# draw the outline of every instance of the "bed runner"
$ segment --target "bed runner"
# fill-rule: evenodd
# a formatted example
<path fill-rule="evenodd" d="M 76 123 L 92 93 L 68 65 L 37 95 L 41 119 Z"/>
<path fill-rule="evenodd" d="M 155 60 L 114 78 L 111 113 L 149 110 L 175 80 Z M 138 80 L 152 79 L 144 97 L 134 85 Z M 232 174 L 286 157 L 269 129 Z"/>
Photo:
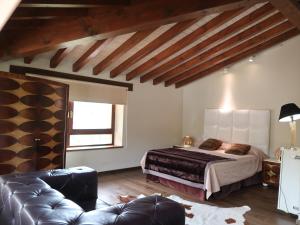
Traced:
<path fill-rule="evenodd" d="M 167 148 L 163 149 L 152 150 L 148 151 L 145 165 L 145 169 L 154 171 L 172 176 L 186 180 L 196 183 L 204 184 L 205 174 L 205 170 L 207 166 L 213 163 L 228 161 L 234 160 L 218 156 L 203 153 L 172 148 Z"/>

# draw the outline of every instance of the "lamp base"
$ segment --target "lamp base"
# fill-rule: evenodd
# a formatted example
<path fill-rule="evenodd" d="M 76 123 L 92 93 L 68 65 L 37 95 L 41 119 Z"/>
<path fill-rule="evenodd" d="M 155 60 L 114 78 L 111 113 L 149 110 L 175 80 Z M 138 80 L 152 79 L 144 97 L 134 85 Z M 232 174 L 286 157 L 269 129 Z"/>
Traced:
<path fill-rule="evenodd" d="M 291 121 L 290 124 L 291 140 L 291 144 L 290 148 L 293 149 L 295 149 L 296 141 L 296 121 Z"/>

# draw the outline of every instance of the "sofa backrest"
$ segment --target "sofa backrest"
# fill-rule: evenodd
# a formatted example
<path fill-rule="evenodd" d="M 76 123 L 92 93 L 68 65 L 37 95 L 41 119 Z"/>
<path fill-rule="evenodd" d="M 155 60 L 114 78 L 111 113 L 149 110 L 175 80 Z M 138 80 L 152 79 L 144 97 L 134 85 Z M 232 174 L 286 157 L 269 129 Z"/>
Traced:
<path fill-rule="evenodd" d="M 27 173 L 11 174 L 0 176 L 0 186 L 5 180 L 13 178 L 32 177 L 37 177 L 44 181 L 51 187 L 56 190 L 60 192 L 68 199 L 73 201 L 82 207 L 85 211 L 89 211 L 95 209 L 96 201 L 98 197 L 97 195 L 98 189 L 98 175 L 96 171 L 90 168 L 86 167 L 73 167 L 75 168 L 64 169 L 60 169 L 45 171 L 38 171 Z M 1 199 L 0 201 L 0 208 L 1 206 Z"/>
<path fill-rule="evenodd" d="M 44 181 L 37 177 L 19 177 L 8 179 L 1 183 L 0 190 L 1 195 L 0 218 L 0 225 L 32 225 L 41 224 L 45 225 L 63 224 L 72 224 L 71 222 L 78 220 L 84 211 L 81 207 L 72 201 L 65 198 L 65 196 L 58 191 L 52 188 Z"/>

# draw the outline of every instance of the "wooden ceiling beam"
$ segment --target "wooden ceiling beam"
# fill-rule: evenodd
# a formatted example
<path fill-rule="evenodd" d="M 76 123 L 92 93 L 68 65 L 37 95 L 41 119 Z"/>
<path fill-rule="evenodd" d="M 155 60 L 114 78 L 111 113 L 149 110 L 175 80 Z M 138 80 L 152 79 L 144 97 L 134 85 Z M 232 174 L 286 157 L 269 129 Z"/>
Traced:
<path fill-rule="evenodd" d="M 47 70 L 36 68 L 13 65 L 10 65 L 9 71 L 12 73 L 21 74 L 31 74 L 38 75 L 42 77 L 52 77 L 65 79 L 70 80 L 80 81 L 92 83 L 96 83 L 115 86 L 128 88 L 128 91 L 133 91 L 133 85 L 132 83 L 128 83 L 110 80 L 97 78 L 94 78 L 82 75 L 59 72 L 51 70 Z"/>
<path fill-rule="evenodd" d="M 42 48 L 34 50 L 33 51 L 24 53 L 20 58 L 29 57 L 33 56 L 47 52 L 55 50 L 56 49 L 54 49 L 50 47 Z M 1 60 L 3 61 L 7 61 L 12 59 L 12 57 L 10 57 L 4 53 L 3 49 L 1 47 L 0 50 L 0 62 Z M 0 45 L 6 43 L 6 39 L 2 37 L 1 32 L 0 33 Z"/>
<path fill-rule="evenodd" d="M 227 11 L 222 13 L 209 21 L 205 24 L 201 26 L 191 33 L 187 35 L 178 41 L 159 53 L 127 74 L 126 76 L 126 80 L 128 81 L 142 74 L 164 60 L 165 60 L 177 52 L 181 50 L 196 41 L 208 32 L 213 30 L 224 24 L 236 16 L 242 11 L 244 10 L 240 9 L 234 9 L 236 10 Z"/>
<path fill-rule="evenodd" d="M 43 26 L 46 21 L 45 19 L 35 19 L 33 20 L 9 20 L 6 24 L 3 29 L 3 32 L 12 32 L 10 31 L 18 32 L 22 32 L 29 29 L 36 29 L 39 27 Z"/>
<path fill-rule="evenodd" d="M 284 15 L 288 18 L 291 23 L 293 23 L 300 31 L 300 4 L 295 0 L 270 0 L 271 3 Z"/>
<path fill-rule="evenodd" d="M 67 48 L 60 48 L 62 49 L 58 49 L 55 54 L 51 57 L 50 62 L 50 68 L 56 68 L 69 53 L 71 51 Z"/>
<path fill-rule="evenodd" d="M 154 40 L 148 44 L 143 48 L 137 52 L 127 59 L 122 63 L 111 71 L 110 76 L 111 78 L 115 77 L 119 75 L 131 66 L 133 65 L 146 56 L 173 38 L 183 31 L 190 27 L 196 23 L 197 23 L 200 18 L 196 18 L 198 19 L 194 19 L 177 23 Z"/>
<path fill-rule="evenodd" d="M 147 29 L 174 22 L 184 21 L 189 19 L 198 18 L 203 15 L 216 12 L 248 6 L 258 2 L 262 2 L 262 0 L 225 0 L 221 1 L 217 0 L 210 1 L 188 0 L 184 2 L 181 0 L 154 0 L 145 4 L 139 4 L 128 7 L 113 9 L 109 10 L 103 14 L 99 15 L 83 17 L 74 20 L 62 19 L 55 19 L 51 20 L 39 28 L 29 32 L 24 32 L 20 35 L 16 34 L 11 36 L 5 34 L 1 34 L 5 44 L 2 43 L 1 50 L 4 55 L 12 57 L 22 56 L 27 53 L 43 48 L 55 48 L 63 46 L 68 42 L 92 36 L 98 39 L 102 39 L 139 30 Z"/>
<path fill-rule="evenodd" d="M 84 16 L 88 16 L 89 9 L 85 8 L 55 8 L 51 7 L 39 8 L 23 7 L 19 7 L 13 14 L 11 19 L 15 20 L 16 19 L 20 20 L 23 19 L 33 19 L 37 17 L 38 18 L 47 18 L 52 17 L 50 18 L 57 17 L 69 17 Z"/>
<path fill-rule="evenodd" d="M 13 14 L 11 18 L 13 20 L 25 20 L 32 19 L 30 20 L 39 19 L 52 19 L 57 17 L 68 18 L 84 17 L 104 14 L 109 11 L 119 9 L 117 8 L 122 9 L 122 7 L 116 6 L 100 6 L 102 7 L 91 8 L 81 7 L 69 8 L 63 7 L 65 8 L 53 7 L 18 7 Z"/>
<path fill-rule="evenodd" d="M 211 74 L 227 66 L 242 60 L 255 54 L 272 47 L 287 40 L 300 34 L 299 30 L 295 28 L 291 30 L 290 30 L 263 43 L 259 44 L 256 46 L 250 49 L 230 58 L 215 65 L 195 75 L 194 76 L 181 81 L 175 84 L 175 87 L 178 88 L 182 87 L 193 82 Z"/>
<path fill-rule="evenodd" d="M 66 4 L 71 5 L 129 5 L 131 1 L 127 0 L 22 0 L 22 4 L 44 4 L 49 5 L 53 4 L 60 5 Z"/>
<path fill-rule="evenodd" d="M 226 40 L 191 59 L 161 75 L 161 76 L 155 79 L 155 83 L 161 82 L 172 78 L 179 75 L 192 68 L 206 61 L 229 48 L 242 42 L 251 37 L 264 31 L 277 24 L 281 23 L 287 19 L 279 12 L 247 29 Z"/>
<path fill-rule="evenodd" d="M 142 30 L 144 31 L 139 31 L 134 34 L 120 46 L 115 50 L 108 56 L 96 65 L 93 69 L 93 74 L 96 75 L 100 73 L 116 61 L 123 55 L 139 43 L 152 33 L 153 31 L 157 29 L 157 27 L 153 29 Z"/>
<path fill-rule="evenodd" d="M 194 67 L 189 70 L 182 73 L 170 79 L 165 82 L 165 86 L 169 86 L 182 80 L 184 80 L 197 74 L 225 60 L 251 48 L 281 34 L 285 32 L 293 29 L 294 27 L 290 22 L 286 21 L 286 22 L 280 24 L 254 37 L 228 50 L 221 54 L 217 55 L 217 56 Z"/>
<path fill-rule="evenodd" d="M 27 56 L 29 57 L 24 57 L 24 63 L 27 64 L 31 64 L 34 58 L 34 56 Z"/>
<path fill-rule="evenodd" d="M 94 57 L 103 49 L 113 40 L 111 39 L 105 39 L 103 40 L 99 40 L 97 41 L 90 47 L 88 49 L 73 65 L 73 72 L 77 72 L 83 67 Z"/>
<path fill-rule="evenodd" d="M 265 4 L 265 5 L 246 15 L 241 18 L 237 21 L 230 25 L 213 35 L 191 48 L 179 55 L 169 60 L 150 71 L 141 76 L 140 81 L 142 83 L 154 78 L 153 84 L 158 84 L 165 80 L 162 74 L 174 67 L 181 64 L 185 61 L 193 57 L 206 49 L 211 45 L 216 42 L 223 39 L 244 28 L 254 23 L 258 20 L 268 15 L 269 15 L 275 11 L 274 7 L 270 4 Z"/>

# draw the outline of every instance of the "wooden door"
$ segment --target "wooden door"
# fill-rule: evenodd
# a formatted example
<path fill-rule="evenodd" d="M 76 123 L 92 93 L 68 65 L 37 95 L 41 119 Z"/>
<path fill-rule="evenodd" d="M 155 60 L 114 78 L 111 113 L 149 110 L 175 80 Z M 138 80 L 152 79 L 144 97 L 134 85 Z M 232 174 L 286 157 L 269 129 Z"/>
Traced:
<path fill-rule="evenodd" d="M 25 172 L 39 170 L 45 170 L 59 168 L 64 168 L 65 162 L 67 109 L 68 95 L 68 85 L 56 82 L 38 78 L 4 72 L 0 72 L 0 174 L 4 174 L 16 172 Z"/>

